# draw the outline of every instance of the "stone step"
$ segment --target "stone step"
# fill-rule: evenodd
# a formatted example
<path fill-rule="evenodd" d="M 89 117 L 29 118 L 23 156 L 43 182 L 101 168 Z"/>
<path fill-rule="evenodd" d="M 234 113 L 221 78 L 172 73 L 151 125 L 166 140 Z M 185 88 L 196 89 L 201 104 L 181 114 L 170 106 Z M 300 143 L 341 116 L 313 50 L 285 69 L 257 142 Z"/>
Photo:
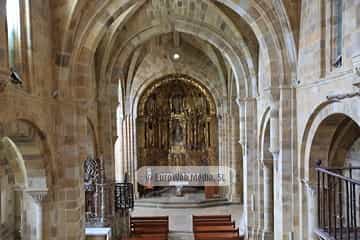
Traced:
<path fill-rule="evenodd" d="M 173 201 L 175 202 L 167 201 L 162 201 L 142 199 L 138 200 L 135 201 L 135 207 L 157 208 L 197 208 L 208 207 L 221 206 L 233 204 L 235 203 L 231 202 L 225 198 L 221 198 L 219 199 L 212 199 L 200 201 Z"/>

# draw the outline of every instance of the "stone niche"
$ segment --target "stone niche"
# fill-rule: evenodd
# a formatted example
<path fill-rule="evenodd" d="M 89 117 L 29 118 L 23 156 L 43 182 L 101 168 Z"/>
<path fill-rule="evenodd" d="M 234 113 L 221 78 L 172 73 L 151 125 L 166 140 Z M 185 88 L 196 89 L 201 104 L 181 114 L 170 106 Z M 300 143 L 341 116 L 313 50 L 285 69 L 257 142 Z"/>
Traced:
<path fill-rule="evenodd" d="M 149 166 L 192 166 L 217 165 L 217 119 L 214 101 L 205 88 L 192 79 L 182 76 L 178 76 L 174 75 L 157 81 L 150 87 L 145 92 L 140 99 L 139 103 L 137 123 L 138 163 L 138 167 Z"/>

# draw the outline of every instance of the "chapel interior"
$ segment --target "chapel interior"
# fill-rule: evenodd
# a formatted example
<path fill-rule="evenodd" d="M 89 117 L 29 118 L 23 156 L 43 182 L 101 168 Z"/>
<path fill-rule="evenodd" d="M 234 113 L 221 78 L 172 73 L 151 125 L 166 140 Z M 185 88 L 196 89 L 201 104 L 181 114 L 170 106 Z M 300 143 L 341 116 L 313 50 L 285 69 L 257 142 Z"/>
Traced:
<path fill-rule="evenodd" d="M 0 0 L 0 240 L 284 240 L 360 240 L 360 0 Z"/>

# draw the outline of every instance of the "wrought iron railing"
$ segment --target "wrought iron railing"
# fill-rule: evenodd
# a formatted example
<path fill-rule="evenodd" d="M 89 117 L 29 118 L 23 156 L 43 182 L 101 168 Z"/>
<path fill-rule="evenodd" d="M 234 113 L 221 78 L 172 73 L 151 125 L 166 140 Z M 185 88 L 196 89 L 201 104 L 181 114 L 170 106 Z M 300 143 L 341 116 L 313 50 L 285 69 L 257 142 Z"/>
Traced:
<path fill-rule="evenodd" d="M 336 168 L 324 168 L 319 166 L 316 168 L 317 174 L 317 212 L 318 228 L 316 232 L 320 239 L 342 239 L 346 240 L 355 239 L 360 239 L 360 228 L 359 230 L 360 214 L 359 210 L 360 202 L 360 180 L 355 180 L 360 178 L 360 167 Z"/>

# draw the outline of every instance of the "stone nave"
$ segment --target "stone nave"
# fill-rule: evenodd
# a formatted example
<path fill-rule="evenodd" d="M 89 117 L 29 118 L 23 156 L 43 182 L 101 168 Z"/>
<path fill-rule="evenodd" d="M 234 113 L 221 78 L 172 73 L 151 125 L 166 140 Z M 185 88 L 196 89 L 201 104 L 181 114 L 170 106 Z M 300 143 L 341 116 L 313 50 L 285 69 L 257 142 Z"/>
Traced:
<path fill-rule="evenodd" d="M 267 240 L 360 239 L 360 77 L 360 0 L 6 0 L 0 0 L 0 239 L 61 240 L 96 239 L 171 239 L 262 239 Z M 178 172 L 196 174 L 189 178 L 176 179 Z M 215 171 L 217 177 L 205 181 L 198 176 L 212 176 Z M 134 234 L 134 225 L 144 230 L 140 235 Z"/>

